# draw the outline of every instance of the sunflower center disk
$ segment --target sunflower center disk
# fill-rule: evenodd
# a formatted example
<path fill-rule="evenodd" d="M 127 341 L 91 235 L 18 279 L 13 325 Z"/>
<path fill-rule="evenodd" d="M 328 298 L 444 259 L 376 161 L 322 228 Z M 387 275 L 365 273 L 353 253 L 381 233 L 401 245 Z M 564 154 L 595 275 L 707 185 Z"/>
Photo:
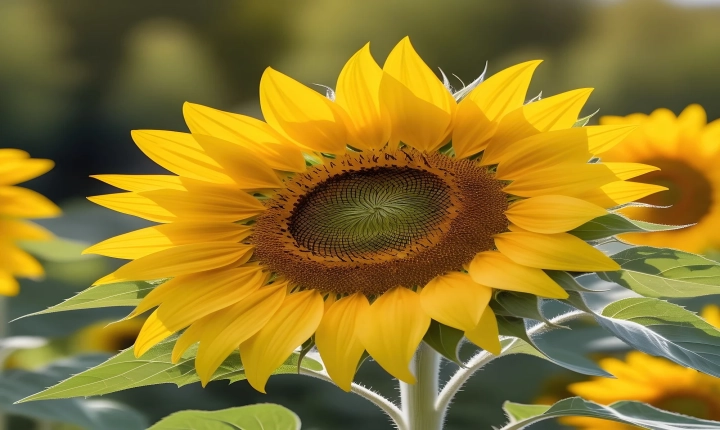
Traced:
<path fill-rule="evenodd" d="M 286 180 L 286 188 L 271 200 L 264 214 L 258 218 L 252 238 L 259 261 L 278 274 L 303 287 L 343 294 L 360 292 L 370 296 L 380 294 L 396 286 L 410 287 L 423 285 L 436 276 L 452 270 L 461 270 L 477 253 L 493 247 L 492 235 L 505 231 L 508 223 L 504 215 L 508 203 L 500 182 L 484 169 L 467 160 L 454 160 L 439 154 L 423 154 L 413 151 L 395 151 L 372 154 L 349 154 Z"/>
<path fill-rule="evenodd" d="M 345 173 L 332 177 L 319 185 L 301 199 L 290 217 L 289 230 L 300 246 L 309 250 L 317 256 L 335 257 L 344 261 L 374 261 L 380 256 L 396 256 L 409 248 L 415 248 L 419 242 L 427 242 L 430 237 L 441 233 L 441 224 L 447 219 L 452 205 L 449 186 L 440 178 L 429 172 L 407 168 L 382 167 Z"/>

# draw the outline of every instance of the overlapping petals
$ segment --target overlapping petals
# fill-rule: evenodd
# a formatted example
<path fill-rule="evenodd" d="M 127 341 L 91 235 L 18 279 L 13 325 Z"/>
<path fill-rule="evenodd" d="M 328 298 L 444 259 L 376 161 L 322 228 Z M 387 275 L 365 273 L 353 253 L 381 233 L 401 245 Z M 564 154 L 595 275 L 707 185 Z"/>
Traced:
<path fill-rule="evenodd" d="M 17 247 L 17 241 L 36 240 L 47 240 L 53 237 L 49 231 L 21 218 L 44 218 L 58 216 L 60 211 L 56 205 L 39 193 L 16 185 L 44 174 L 55 166 L 52 161 L 44 159 L 32 159 L 27 152 L 16 149 L 0 149 L 0 256 L 0 295 L 13 296 L 19 292 L 19 285 L 15 277 L 39 278 L 44 274 L 42 266 L 29 254 Z"/>
<path fill-rule="evenodd" d="M 494 291 L 507 290 L 562 300 L 569 295 L 545 270 L 592 271 L 617 271 L 617 263 L 571 233 L 574 228 L 608 213 L 607 209 L 652 194 L 663 187 L 626 181 L 655 169 L 642 163 L 602 163 L 592 157 L 607 152 L 635 130 L 625 123 L 573 128 L 591 90 L 581 89 L 526 103 L 529 81 L 541 61 L 528 61 L 494 74 L 458 101 L 420 57 L 406 37 L 392 51 L 381 69 L 365 45 L 343 67 L 333 99 L 275 70 L 267 68 L 260 82 L 260 100 L 264 121 L 187 102 L 183 111 L 190 133 L 144 130 L 131 134 L 142 151 L 170 173 L 163 175 L 100 175 L 96 178 L 125 191 L 89 199 L 108 208 L 163 224 L 111 238 L 89 248 L 87 252 L 132 260 L 95 284 L 173 278 L 148 293 L 131 316 L 154 310 L 146 321 L 134 349 L 138 356 L 172 334 L 181 331 L 171 357 L 176 363 L 197 343 L 196 368 L 204 385 L 212 379 L 228 355 L 239 352 L 250 384 L 263 393 L 269 377 L 312 335 L 329 376 L 344 390 L 350 390 L 357 366 L 365 351 L 394 377 L 409 383 L 416 381 L 409 365 L 432 320 L 463 331 L 470 341 L 494 354 L 501 352 L 496 317 L 489 305 Z M 457 159 L 469 159 L 496 175 L 510 201 L 505 214 L 509 230 L 494 236 L 495 249 L 478 253 L 461 271 L 441 273 L 426 285 L 399 285 L 381 294 L 342 294 L 303 288 L 253 259 L 253 219 L 267 209 L 263 202 L 299 174 L 352 150 L 380 154 L 400 145 L 428 153 L 441 149 Z M 698 119 L 689 112 L 688 125 Z"/>

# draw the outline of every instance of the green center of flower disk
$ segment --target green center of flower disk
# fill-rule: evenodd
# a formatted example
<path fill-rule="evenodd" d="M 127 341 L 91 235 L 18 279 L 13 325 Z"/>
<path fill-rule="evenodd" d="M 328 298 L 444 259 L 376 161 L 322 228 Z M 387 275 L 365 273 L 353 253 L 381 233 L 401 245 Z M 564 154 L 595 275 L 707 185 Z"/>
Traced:
<path fill-rule="evenodd" d="M 484 168 L 468 160 L 454 160 L 440 154 L 422 154 L 410 149 L 369 154 L 349 153 L 286 180 L 286 189 L 279 191 L 267 204 L 267 209 L 257 220 L 251 240 L 256 247 L 255 255 L 262 264 L 302 287 L 343 294 L 360 292 L 370 296 L 382 293 L 396 286 L 413 287 L 423 285 L 438 275 L 463 268 L 477 253 L 494 248 L 493 235 L 506 230 L 508 222 L 504 215 L 508 198 L 502 191 L 502 183 Z"/>
<path fill-rule="evenodd" d="M 404 250 L 415 242 L 431 235 L 447 217 L 452 204 L 450 197 L 450 187 L 439 177 L 429 172 L 407 168 L 382 167 L 337 175 L 319 184 L 300 200 L 291 215 L 289 225 L 290 234 L 296 239 L 299 245 L 320 256 L 341 258 L 351 260 L 376 257 L 378 253 L 394 255 Z"/>

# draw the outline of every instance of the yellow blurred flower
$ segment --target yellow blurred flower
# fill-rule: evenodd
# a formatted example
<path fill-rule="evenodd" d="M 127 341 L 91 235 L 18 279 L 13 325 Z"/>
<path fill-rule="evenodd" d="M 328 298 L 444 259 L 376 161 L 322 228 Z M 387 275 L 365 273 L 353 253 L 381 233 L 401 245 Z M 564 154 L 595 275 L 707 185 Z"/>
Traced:
<path fill-rule="evenodd" d="M 623 400 L 631 400 L 644 402 L 658 408 L 700 418 L 720 421 L 720 378 L 710 376 L 689 368 L 682 367 L 663 358 L 654 357 L 635 351 L 627 354 L 625 361 L 614 358 L 603 359 L 599 363 L 603 369 L 614 375 L 617 379 L 597 377 L 590 381 L 574 383 L 567 387 L 570 392 L 583 398 L 603 404 L 608 404 Z M 583 430 L 615 430 L 636 429 L 640 427 L 610 421 L 583 417 L 568 417 L 561 420 L 563 424 L 575 426 Z M 720 328 L 720 307 L 711 305 L 704 308 L 700 316 L 716 327 Z"/>
<path fill-rule="evenodd" d="M 313 335 L 328 373 L 339 386 L 348 391 L 364 350 L 397 379 L 414 383 L 409 364 L 432 319 L 463 331 L 469 340 L 493 353 L 500 352 L 497 323 L 488 303 L 494 287 L 561 299 L 568 294 L 542 270 L 607 271 L 619 269 L 614 261 L 567 231 L 606 213 L 608 208 L 641 198 L 665 188 L 624 181 L 656 168 L 647 165 L 588 163 L 592 156 L 608 150 L 634 129 L 627 126 L 572 128 L 591 91 L 583 88 L 526 104 L 526 91 L 539 60 L 522 63 L 497 73 L 471 90 L 460 102 L 420 58 L 406 37 L 392 51 L 381 69 L 365 46 L 348 61 L 339 75 L 336 92 L 325 96 L 268 67 L 260 81 L 260 102 L 265 121 L 188 103 L 183 111 L 191 134 L 165 131 L 135 131 L 132 138 L 144 153 L 177 176 L 100 175 L 96 178 L 129 192 L 89 198 L 102 206 L 164 224 L 111 238 L 86 251 L 132 261 L 95 284 L 173 277 L 150 293 L 135 310 L 136 315 L 157 307 L 145 324 L 134 347 L 138 357 L 175 332 L 186 329 L 176 342 L 172 360 L 178 360 L 191 344 L 199 342 L 195 365 L 204 385 L 229 354 L 239 350 L 249 383 L 262 392 L 270 375 L 306 340 Z"/>
<path fill-rule="evenodd" d="M 60 215 L 60 209 L 45 197 L 33 191 L 15 185 L 37 177 L 49 171 L 54 165 L 52 161 L 43 159 L 31 159 L 27 152 L 15 149 L 0 149 L 0 257 L 0 295 L 11 296 L 18 294 L 19 285 L 15 277 L 40 278 L 44 273 L 42 266 L 29 254 L 17 247 L 16 242 L 22 240 L 47 240 L 52 238 L 52 234 L 36 224 L 23 220 L 23 218 L 42 218 Z"/>
<path fill-rule="evenodd" d="M 711 247 L 720 245 L 720 175 L 717 167 L 720 162 L 720 119 L 707 125 L 705 112 L 700 105 L 690 105 L 677 117 L 668 109 L 657 109 L 651 115 L 635 114 L 624 117 L 610 116 L 602 117 L 599 123 L 607 125 L 640 124 L 639 129 L 621 144 L 602 155 L 603 161 L 620 162 L 640 162 L 660 167 L 659 171 L 650 172 L 636 178 L 637 181 L 665 186 L 669 189 L 646 197 L 639 202 L 660 206 L 672 206 L 668 208 L 646 208 L 638 207 L 626 208 L 621 212 L 633 219 L 669 225 L 696 224 L 689 228 L 659 232 L 626 234 L 620 237 L 632 243 L 680 249 L 692 252 L 702 252 Z"/>
<path fill-rule="evenodd" d="M 97 322 L 84 328 L 74 335 L 72 339 L 72 350 L 78 352 L 102 352 L 115 353 L 128 348 L 133 345 L 144 323 L 144 319 L 134 319 L 115 322 L 111 320 Z"/>

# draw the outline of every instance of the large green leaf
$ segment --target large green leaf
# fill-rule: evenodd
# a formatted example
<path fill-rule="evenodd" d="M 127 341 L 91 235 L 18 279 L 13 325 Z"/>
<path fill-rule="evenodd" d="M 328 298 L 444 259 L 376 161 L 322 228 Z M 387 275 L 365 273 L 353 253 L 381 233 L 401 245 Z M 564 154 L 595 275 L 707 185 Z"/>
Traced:
<path fill-rule="evenodd" d="M 137 306 L 144 297 L 157 286 L 150 283 L 141 281 L 134 282 L 124 282 L 91 287 L 83 291 L 59 304 L 44 310 L 27 315 L 22 317 L 66 311 L 110 307 L 132 307 Z"/>
<path fill-rule="evenodd" d="M 716 294 L 720 294 L 720 263 L 694 254 L 676 250 L 643 246 L 626 249 L 610 257 L 621 265 L 621 270 L 613 272 L 602 272 L 598 274 L 602 279 L 617 283 L 647 297 L 695 297 Z"/>
<path fill-rule="evenodd" d="M 98 258 L 98 256 L 92 255 L 83 255 L 82 251 L 89 247 L 88 243 L 56 237 L 49 241 L 20 241 L 19 246 L 26 251 L 43 260 L 55 262 L 70 262 Z"/>
<path fill-rule="evenodd" d="M 720 422 L 710 421 L 682 415 L 658 409 L 640 402 L 630 401 L 622 401 L 605 406 L 577 397 L 572 397 L 558 402 L 551 406 L 527 405 L 505 402 L 503 408 L 511 422 L 500 430 L 520 430 L 540 421 L 559 417 L 574 416 L 590 417 L 609 420 L 634 425 L 653 430 L 717 430 L 720 426 Z"/>
<path fill-rule="evenodd" d="M 544 330 L 531 330 L 535 325 L 532 321 L 503 317 L 498 315 L 498 323 L 501 335 L 512 336 L 522 340 L 527 346 L 531 346 L 537 350 L 537 354 L 531 352 L 521 351 L 517 351 L 520 353 L 528 353 L 545 359 L 560 366 L 581 374 L 610 377 L 612 376 L 601 368 L 591 360 L 584 356 L 579 352 L 572 349 L 562 348 L 557 347 L 554 342 L 548 341 L 545 337 L 553 327 L 545 323 L 539 323 L 544 326 Z"/>
<path fill-rule="evenodd" d="M 20 415 L 42 420 L 74 424 L 88 430 L 141 430 L 146 428 L 147 424 L 143 416 L 136 411 L 125 406 L 109 400 L 68 399 L 18 404 L 14 404 L 19 400 L 51 385 L 56 383 L 60 380 L 96 364 L 106 358 L 106 356 L 95 355 L 78 357 L 56 362 L 47 367 L 36 371 L 10 370 L 0 373 L 0 409 L 12 414 Z"/>
<path fill-rule="evenodd" d="M 200 381 L 195 369 L 194 360 L 197 350 L 196 344 L 185 352 L 177 364 L 171 363 L 171 352 L 178 335 L 176 334 L 161 342 L 139 358 L 135 357 L 131 348 L 123 351 L 100 365 L 69 378 L 41 392 L 24 399 L 26 401 L 68 398 L 72 397 L 101 395 L 142 386 L 171 383 L 181 386 Z M 232 383 L 246 379 L 244 370 L 238 353 L 234 353 L 225 360 L 213 376 L 212 380 L 228 380 Z M 275 374 L 289 374 L 298 372 L 298 354 L 294 353 L 285 363 L 276 370 Z M 318 371 L 323 369 L 319 362 L 307 357 L 302 360 L 302 367 Z"/>
<path fill-rule="evenodd" d="M 631 347 L 651 355 L 664 357 L 686 367 L 690 367 L 720 378 L 720 331 L 695 314 L 677 305 L 655 298 L 627 298 L 609 304 L 600 311 L 589 306 L 584 300 L 584 294 L 571 294 L 569 301 L 579 308 L 592 313 L 599 324 Z"/>
<path fill-rule="evenodd" d="M 633 232 L 652 232 L 672 230 L 683 228 L 686 226 L 677 226 L 658 224 L 634 220 L 632 220 L 617 214 L 609 214 L 596 218 L 568 232 L 584 240 L 597 240 L 607 238 L 619 234 Z"/>
<path fill-rule="evenodd" d="M 459 352 L 463 339 L 464 335 L 463 331 L 450 327 L 432 320 L 429 328 L 424 337 L 424 341 L 435 350 L 449 360 L 454 362 L 459 365 L 462 365 L 462 361 L 459 356 Z"/>
<path fill-rule="evenodd" d="M 274 404 L 259 404 L 239 407 L 216 411 L 181 411 L 164 418 L 147 430 L 300 430 L 301 424 L 299 417 L 287 408 Z"/>

